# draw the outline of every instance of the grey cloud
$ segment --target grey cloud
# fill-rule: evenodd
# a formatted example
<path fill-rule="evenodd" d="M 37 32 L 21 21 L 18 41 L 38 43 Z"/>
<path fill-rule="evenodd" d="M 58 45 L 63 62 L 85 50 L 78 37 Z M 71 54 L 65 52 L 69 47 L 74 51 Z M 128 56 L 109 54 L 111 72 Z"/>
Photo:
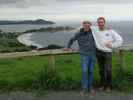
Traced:
<path fill-rule="evenodd" d="M 21 2 L 21 0 L 0 0 L 0 4 L 10 4 L 14 3 Z M 23 1 L 24 1 L 25 0 L 23 0 Z"/>
<path fill-rule="evenodd" d="M 43 5 L 48 2 L 53 0 L 0 0 L 0 6 L 5 7 L 24 7 L 37 6 Z"/>
<path fill-rule="evenodd" d="M 84 2 L 87 3 L 85 2 L 90 3 L 133 3 L 133 0 L 57 0 L 55 1 L 66 2 L 73 2 L 71 1 L 78 2 L 76 1 L 80 2 Z"/>
<path fill-rule="evenodd" d="M 0 0 L 0 6 L 3 7 L 10 7 L 8 8 L 12 7 L 21 8 L 25 8 L 35 6 L 49 6 L 50 5 L 51 6 L 57 4 L 57 5 L 61 5 L 61 3 L 65 4 L 66 3 L 72 3 L 75 2 L 73 3 L 78 2 L 80 3 L 83 4 L 85 3 L 86 4 L 91 4 L 98 3 L 96 4 L 103 3 L 111 3 L 115 4 L 122 3 L 133 3 L 133 0 Z"/>
<path fill-rule="evenodd" d="M 0 0 L 0 6 L 3 7 L 25 7 L 25 5 L 24 5 L 26 2 L 26 0 Z"/>

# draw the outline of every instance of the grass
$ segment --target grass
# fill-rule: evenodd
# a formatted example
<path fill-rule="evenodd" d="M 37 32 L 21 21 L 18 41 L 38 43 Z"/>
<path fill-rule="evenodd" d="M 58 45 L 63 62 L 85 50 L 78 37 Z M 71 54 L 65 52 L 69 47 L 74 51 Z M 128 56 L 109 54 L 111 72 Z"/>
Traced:
<path fill-rule="evenodd" d="M 28 57 L 13 59 L 0 59 L 0 89 L 4 90 L 21 89 L 23 90 L 28 89 L 41 89 L 39 88 L 46 89 L 67 90 L 72 89 L 76 89 L 80 88 L 81 73 L 80 56 L 77 54 L 73 54 L 75 55 L 60 55 L 56 56 L 56 72 L 51 72 L 47 69 L 49 69 L 47 56 L 42 56 Z M 125 54 L 124 73 L 120 72 L 118 63 L 117 62 L 117 55 L 114 55 L 113 58 L 113 86 L 117 89 L 124 91 L 133 91 L 133 71 L 132 73 L 133 67 L 132 68 L 133 62 L 133 60 L 132 62 L 133 56 L 133 52 L 125 52 Z M 95 72 L 94 70 L 95 75 L 94 84 L 97 85 L 98 85 L 99 79 L 98 71 L 98 67 L 96 64 L 95 68 Z"/>

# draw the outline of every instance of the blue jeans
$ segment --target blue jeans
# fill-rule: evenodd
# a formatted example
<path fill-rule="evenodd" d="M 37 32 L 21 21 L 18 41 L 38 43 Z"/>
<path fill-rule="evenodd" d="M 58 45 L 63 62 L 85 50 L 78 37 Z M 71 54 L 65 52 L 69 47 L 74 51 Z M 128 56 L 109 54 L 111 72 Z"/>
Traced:
<path fill-rule="evenodd" d="M 93 54 L 91 55 L 81 55 L 82 70 L 82 82 L 81 80 L 82 89 L 89 90 L 92 88 L 93 80 L 93 73 L 95 61 L 95 55 Z"/>

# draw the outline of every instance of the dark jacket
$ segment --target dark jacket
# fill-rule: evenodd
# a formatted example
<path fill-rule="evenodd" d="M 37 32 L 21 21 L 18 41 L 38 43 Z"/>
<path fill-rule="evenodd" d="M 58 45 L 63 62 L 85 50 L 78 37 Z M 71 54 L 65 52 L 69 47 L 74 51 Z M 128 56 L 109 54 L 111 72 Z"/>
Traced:
<path fill-rule="evenodd" d="M 79 47 L 80 54 L 88 54 L 92 52 L 95 52 L 96 48 L 95 43 L 92 33 L 91 29 L 89 32 L 84 32 L 83 28 L 82 30 L 81 28 L 80 31 L 76 33 L 74 37 L 71 38 L 69 42 L 67 47 L 70 48 L 71 48 L 71 47 L 74 41 L 75 42 L 77 40 Z"/>

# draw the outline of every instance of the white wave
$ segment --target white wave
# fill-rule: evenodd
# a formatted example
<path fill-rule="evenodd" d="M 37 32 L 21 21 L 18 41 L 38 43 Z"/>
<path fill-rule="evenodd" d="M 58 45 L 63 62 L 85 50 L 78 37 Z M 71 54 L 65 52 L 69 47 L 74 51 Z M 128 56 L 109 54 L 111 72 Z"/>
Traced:
<path fill-rule="evenodd" d="M 19 36 L 17 39 L 19 42 L 27 46 L 36 46 L 38 48 L 42 48 L 43 46 L 39 44 L 38 44 L 31 40 L 31 36 L 34 34 L 31 33 L 27 33 L 29 34 L 24 34 Z"/>

